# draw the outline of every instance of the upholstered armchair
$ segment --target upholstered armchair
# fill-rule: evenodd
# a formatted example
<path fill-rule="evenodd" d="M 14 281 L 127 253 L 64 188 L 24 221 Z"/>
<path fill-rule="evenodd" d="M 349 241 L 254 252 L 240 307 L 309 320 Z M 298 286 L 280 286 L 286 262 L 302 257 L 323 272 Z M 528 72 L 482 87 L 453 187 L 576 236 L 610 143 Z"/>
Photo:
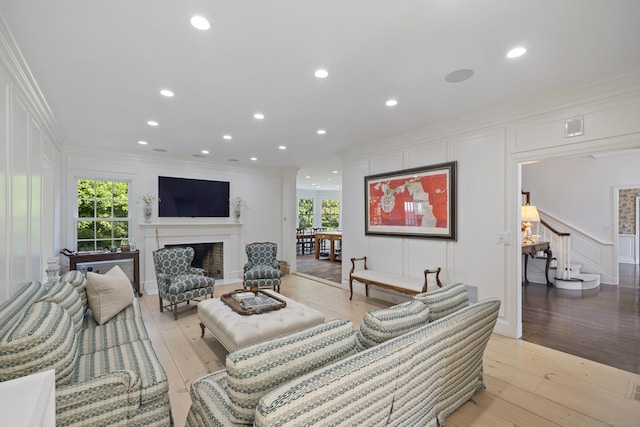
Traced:
<path fill-rule="evenodd" d="M 261 243 L 252 243 L 246 245 L 246 252 L 248 260 L 244 267 L 244 276 L 243 285 L 245 289 L 249 288 L 253 285 L 257 285 L 259 288 L 272 287 L 274 291 L 280 292 L 280 286 L 281 272 L 279 268 L 279 264 L 276 258 L 277 254 L 277 244 L 268 242 Z"/>
<path fill-rule="evenodd" d="M 177 320 L 177 304 L 183 302 L 189 304 L 190 300 L 210 294 L 213 298 L 215 280 L 204 275 L 204 269 L 190 266 L 195 254 L 193 247 L 184 248 L 163 248 L 153 252 L 153 257 L 159 293 L 160 313 L 166 308 L 170 308 L 174 315 L 174 319 Z M 164 305 L 164 300 L 168 301 L 169 305 Z"/>

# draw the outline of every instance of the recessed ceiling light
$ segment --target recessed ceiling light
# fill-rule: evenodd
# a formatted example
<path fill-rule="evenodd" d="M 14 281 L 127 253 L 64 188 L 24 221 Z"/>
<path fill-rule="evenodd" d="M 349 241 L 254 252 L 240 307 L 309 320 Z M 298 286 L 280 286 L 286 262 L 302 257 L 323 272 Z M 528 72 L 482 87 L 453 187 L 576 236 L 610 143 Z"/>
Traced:
<path fill-rule="evenodd" d="M 223 134 L 223 139 L 227 140 L 231 140 L 232 138 L 232 136 L 227 134 L 225 134 L 224 136 Z"/>
<path fill-rule="evenodd" d="M 509 58 L 516 58 L 521 56 L 525 54 L 526 52 L 526 48 L 522 47 L 516 47 L 508 52 L 506 56 Z"/>
<path fill-rule="evenodd" d="M 255 113 L 254 116 L 255 119 L 261 120 L 265 118 L 264 114 L 260 113 Z"/>
<path fill-rule="evenodd" d="M 322 129 L 318 129 L 320 130 L 317 130 L 317 134 L 322 135 L 326 134 L 326 130 Z"/>
<path fill-rule="evenodd" d="M 166 89 L 164 89 L 160 91 L 160 94 L 166 97 L 173 97 L 174 95 L 174 93 L 170 90 Z"/>
<path fill-rule="evenodd" d="M 470 69 L 460 69 L 449 73 L 445 77 L 445 81 L 450 83 L 454 83 L 461 82 L 468 79 L 472 77 L 474 73 L 474 71 Z"/>
<path fill-rule="evenodd" d="M 328 71 L 324 69 L 319 69 L 314 72 L 315 77 L 322 79 L 328 77 Z"/>
<path fill-rule="evenodd" d="M 137 142 L 139 143 L 138 144 L 142 145 L 146 145 L 149 144 L 145 141 L 141 140 Z"/>
<path fill-rule="evenodd" d="M 304 177 L 307 179 L 310 179 L 311 177 L 312 176 L 308 175 Z"/>
<path fill-rule="evenodd" d="M 207 30 L 210 28 L 210 24 L 208 20 L 205 18 L 201 16 L 193 16 L 190 21 L 192 26 L 200 30 Z"/>
<path fill-rule="evenodd" d="M 313 186 L 314 186 L 318 185 L 315 183 L 310 184 Z"/>
<path fill-rule="evenodd" d="M 287 148 L 286 146 L 282 145 L 278 146 L 278 149 L 281 150 L 286 150 Z"/>
<path fill-rule="evenodd" d="M 332 172 L 333 174 L 337 174 L 339 172 L 337 170 L 333 170 Z"/>
<path fill-rule="evenodd" d="M 257 157 L 251 157 L 250 160 L 253 161 L 257 161 L 258 160 Z"/>
<path fill-rule="evenodd" d="M 201 150 L 201 153 L 204 154 L 209 154 L 209 151 L 207 150 Z"/>
<path fill-rule="evenodd" d="M 158 126 L 159 124 L 158 122 L 153 120 L 150 120 L 146 123 L 150 126 Z"/>
<path fill-rule="evenodd" d="M 390 99 L 386 101 L 385 105 L 390 107 L 395 106 L 398 104 L 398 101 L 394 99 Z"/>

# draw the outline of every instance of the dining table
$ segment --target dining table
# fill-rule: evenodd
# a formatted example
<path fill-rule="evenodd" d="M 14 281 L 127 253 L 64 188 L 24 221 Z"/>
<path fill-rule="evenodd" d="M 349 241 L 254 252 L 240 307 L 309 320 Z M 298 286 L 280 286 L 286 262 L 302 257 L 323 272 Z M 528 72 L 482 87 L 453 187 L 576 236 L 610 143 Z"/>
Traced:
<path fill-rule="evenodd" d="M 315 259 L 320 259 L 320 254 L 321 244 L 323 240 L 330 240 L 330 248 L 329 257 L 330 261 L 336 261 L 335 246 L 335 242 L 337 241 L 341 242 L 342 238 L 342 231 L 321 231 L 315 233 Z"/>

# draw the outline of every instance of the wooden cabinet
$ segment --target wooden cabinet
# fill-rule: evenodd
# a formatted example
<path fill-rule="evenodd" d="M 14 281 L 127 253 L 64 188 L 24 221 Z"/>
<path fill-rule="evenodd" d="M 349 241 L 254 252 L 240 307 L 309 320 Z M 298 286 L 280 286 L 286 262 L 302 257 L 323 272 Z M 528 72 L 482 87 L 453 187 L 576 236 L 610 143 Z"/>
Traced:
<path fill-rule="evenodd" d="M 70 266 L 70 270 L 76 270 L 77 264 L 85 263 L 109 261 L 114 261 L 117 265 L 117 261 L 122 260 L 133 260 L 133 284 L 134 291 L 137 296 L 141 296 L 140 287 L 139 264 L 139 250 L 126 252 L 94 252 L 78 253 L 69 255 Z"/>

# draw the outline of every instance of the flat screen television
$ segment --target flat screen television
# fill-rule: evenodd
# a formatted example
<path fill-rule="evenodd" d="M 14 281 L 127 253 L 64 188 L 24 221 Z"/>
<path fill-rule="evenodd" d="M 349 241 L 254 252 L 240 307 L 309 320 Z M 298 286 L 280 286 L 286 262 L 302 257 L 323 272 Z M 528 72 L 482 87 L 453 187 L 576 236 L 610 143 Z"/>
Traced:
<path fill-rule="evenodd" d="M 159 217 L 229 217 L 229 202 L 230 186 L 228 182 L 158 176 L 159 209 L 158 213 Z"/>

